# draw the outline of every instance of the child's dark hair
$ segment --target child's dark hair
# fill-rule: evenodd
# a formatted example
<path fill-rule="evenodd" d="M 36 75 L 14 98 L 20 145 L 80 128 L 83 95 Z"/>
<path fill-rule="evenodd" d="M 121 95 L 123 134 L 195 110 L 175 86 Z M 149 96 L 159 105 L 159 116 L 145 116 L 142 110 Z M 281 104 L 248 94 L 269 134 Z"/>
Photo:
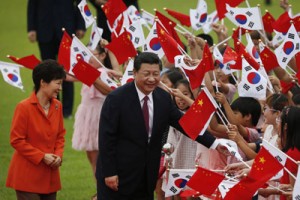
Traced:
<path fill-rule="evenodd" d="M 168 70 L 163 73 L 162 75 L 166 75 L 171 82 L 173 86 L 174 87 L 176 83 L 180 80 L 184 78 L 179 68 L 172 68 Z"/>
<path fill-rule="evenodd" d="M 188 88 L 189 91 L 191 95 L 191 97 L 194 101 L 194 98 L 190 85 L 189 81 L 186 79 L 181 79 L 179 80 L 175 83 L 174 88 L 178 88 L 178 86 L 182 84 L 183 85 L 187 88 Z M 178 109 L 178 107 L 176 103 L 175 98 L 173 98 L 175 104 Z"/>
<path fill-rule="evenodd" d="M 247 115 L 251 114 L 251 122 L 253 126 L 256 126 L 261 115 L 261 106 L 259 102 L 255 99 L 251 97 L 239 97 L 234 101 L 232 102 L 231 107 L 233 111 L 239 111 L 242 115 L 243 117 Z"/>
<path fill-rule="evenodd" d="M 44 82 L 49 83 L 53 80 L 64 79 L 66 78 L 66 74 L 62 65 L 60 65 L 57 61 L 50 59 L 46 59 L 48 60 L 45 60 L 36 66 L 33 70 L 32 75 L 32 79 L 34 83 L 34 86 L 35 92 L 38 92 L 40 88 L 40 84 L 41 80 L 46 81 Z"/>
<path fill-rule="evenodd" d="M 104 58 L 104 63 L 103 63 L 106 68 L 112 69 L 112 66 L 109 55 L 106 50 L 105 48 L 101 47 L 100 42 L 96 47 L 95 51 L 96 50 L 99 54 L 105 53 L 106 55 L 105 60 Z"/>

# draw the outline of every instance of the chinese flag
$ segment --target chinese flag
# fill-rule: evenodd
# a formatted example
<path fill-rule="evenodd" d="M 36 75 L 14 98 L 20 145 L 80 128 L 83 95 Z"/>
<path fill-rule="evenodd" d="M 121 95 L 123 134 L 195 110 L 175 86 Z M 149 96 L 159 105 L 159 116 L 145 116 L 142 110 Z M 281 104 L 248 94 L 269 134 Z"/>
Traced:
<path fill-rule="evenodd" d="M 174 28 L 177 24 L 173 21 L 158 11 L 156 11 L 156 17 L 158 17 L 158 18 L 162 24 L 163 26 L 170 35 L 171 36 L 172 36 L 179 45 L 183 48 L 184 48 L 184 47 L 177 33 Z"/>
<path fill-rule="evenodd" d="M 21 58 L 13 57 L 15 56 L 8 55 L 7 57 L 16 63 L 21 65 L 27 68 L 32 70 L 33 69 L 39 64 L 40 64 L 41 61 L 38 59 L 33 55 L 26 56 Z"/>
<path fill-rule="evenodd" d="M 113 27 L 113 25 L 116 19 L 119 15 L 125 11 L 126 11 L 127 7 L 126 6 L 122 0 L 108 0 L 102 7 L 102 9 L 105 14 L 110 26 Z"/>
<path fill-rule="evenodd" d="M 237 53 L 230 47 L 228 46 L 227 45 L 223 55 L 223 63 L 227 63 L 231 61 L 235 61 L 236 60 L 238 56 Z"/>
<path fill-rule="evenodd" d="M 239 55 L 243 55 L 244 57 L 247 61 L 255 70 L 259 70 L 260 66 L 250 54 L 246 51 L 245 47 L 239 40 L 235 39 L 234 41 L 234 45 L 235 49 L 238 54 Z"/>
<path fill-rule="evenodd" d="M 226 13 L 227 13 L 226 4 L 230 5 L 230 7 L 237 7 L 240 3 L 244 1 L 245 0 L 215 0 L 216 9 L 218 14 L 218 16 L 220 20 L 224 18 Z"/>
<path fill-rule="evenodd" d="M 273 31 L 273 27 L 272 25 L 275 21 L 274 17 L 273 17 L 267 10 L 265 14 L 262 18 L 263 23 L 265 31 L 268 33 L 272 33 Z"/>
<path fill-rule="evenodd" d="M 82 59 L 78 59 L 78 61 L 74 67 L 73 66 L 73 70 L 72 70 L 76 78 L 82 82 L 90 87 L 100 75 L 100 72 L 89 64 L 87 63 Z"/>
<path fill-rule="evenodd" d="M 207 169 L 200 167 L 198 167 L 198 169 L 196 171 L 187 183 L 187 186 L 205 195 L 209 195 L 213 194 L 218 186 L 222 181 L 225 177 L 225 176 L 211 171 Z"/>
<path fill-rule="evenodd" d="M 124 20 L 124 16 L 122 13 L 122 16 L 120 20 L 118 20 L 115 30 L 112 32 L 111 33 L 111 40 L 113 40 L 117 38 L 123 27 Z"/>
<path fill-rule="evenodd" d="M 279 66 L 276 55 L 266 46 L 265 46 L 263 50 L 260 53 L 260 57 L 264 66 L 264 67 L 267 72 Z"/>
<path fill-rule="evenodd" d="M 179 50 L 178 48 L 178 44 L 164 29 L 160 24 L 161 23 L 156 23 L 157 29 L 157 33 L 159 41 L 169 62 L 172 63 L 174 63 L 174 57 L 182 54 Z"/>
<path fill-rule="evenodd" d="M 181 126 L 189 137 L 195 140 L 199 134 L 202 135 L 206 129 L 216 109 L 214 102 L 212 102 L 210 97 L 209 91 L 205 88 L 204 88 L 199 95 L 192 105 L 188 110 L 181 118 L 179 122 Z"/>
<path fill-rule="evenodd" d="M 274 29 L 279 32 L 283 33 L 287 33 L 289 29 L 291 24 L 290 23 L 290 22 L 292 19 L 289 15 L 287 11 L 285 12 L 281 15 L 279 17 L 274 23 L 273 21 L 273 29 Z"/>
<path fill-rule="evenodd" d="M 113 52 L 117 59 L 119 64 L 123 64 L 124 62 L 128 60 L 129 57 L 135 57 L 137 54 L 137 52 L 132 43 L 129 34 L 125 29 L 124 32 L 117 38 L 107 45 L 106 44 L 106 48 Z"/>
<path fill-rule="evenodd" d="M 242 55 L 241 54 L 237 54 L 237 57 L 235 61 L 235 64 L 231 64 L 230 67 L 232 69 L 238 70 L 242 70 Z"/>
<path fill-rule="evenodd" d="M 256 156 L 254 162 L 248 175 L 244 178 L 237 184 L 229 190 L 224 199 L 225 200 L 234 200 L 247 199 L 251 199 L 252 197 L 259 188 L 263 187 L 266 182 L 275 175 L 281 170 L 283 169 L 283 166 L 279 163 L 277 159 L 270 154 L 263 146 Z"/>
<path fill-rule="evenodd" d="M 288 83 L 285 82 L 281 80 L 280 79 L 281 91 L 283 94 L 287 94 L 288 91 L 293 87 L 294 87 L 295 83 L 292 82 Z M 297 77 L 298 72 L 296 75 Z"/>
<path fill-rule="evenodd" d="M 167 13 L 179 21 L 181 24 L 186 26 L 189 27 L 191 26 L 190 17 L 189 15 L 185 15 L 185 14 L 174 11 L 166 8 L 165 11 L 166 9 Z"/>
<path fill-rule="evenodd" d="M 185 72 L 189 79 L 192 90 L 198 88 L 201 84 L 203 80 L 205 73 L 209 71 L 214 69 L 213 61 L 211 52 L 210 52 L 208 44 L 206 43 L 205 47 L 204 47 L 202 59 L 198 66 L 193 70 L 189 70 L 185 68 L 184 69 Z"/>
<path fill-rule="evenodd" d="M 239 39 L 240 30 L 241 28 L 241 36 L 245 34 L 246 33 L 246 29 L 239 27 L 237 29 L 233 31 L 232 35 L 232 39 L 237 40 L 235 39 Z"/>
<path fill-rule="evenodd" d="M 64 31 L 63 36 L 60 43 L 58 55 L 58 62 L 62 65 L 63 65 L 64 68 L 68 73 L 70 69 L 70 50 L 72 42 L 72 39 L 67 32 L 68 31 Z"/>

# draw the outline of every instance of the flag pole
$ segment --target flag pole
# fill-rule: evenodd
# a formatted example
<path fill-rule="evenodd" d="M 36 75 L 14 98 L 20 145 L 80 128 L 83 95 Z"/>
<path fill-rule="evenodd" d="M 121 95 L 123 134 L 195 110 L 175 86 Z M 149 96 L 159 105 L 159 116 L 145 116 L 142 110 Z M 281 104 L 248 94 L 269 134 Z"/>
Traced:
<path fill-rule="evenodd" d="M 288 157 L 286 158 L 288 158 L 296 164 L 297 164 L 299 163 L 285 153 L 279 149 L 269 142 L 263 138 L 262 139 L 262 140 L 269 144 L 272 148 L 278 151 L 280 151 Z"/>

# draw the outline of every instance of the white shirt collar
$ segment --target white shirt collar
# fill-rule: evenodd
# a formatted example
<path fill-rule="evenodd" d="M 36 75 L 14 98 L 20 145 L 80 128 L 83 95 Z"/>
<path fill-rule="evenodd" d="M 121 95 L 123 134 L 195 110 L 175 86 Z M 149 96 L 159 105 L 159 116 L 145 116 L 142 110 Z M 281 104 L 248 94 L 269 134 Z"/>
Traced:
<path fill-rule="evenodd" d="M 138 95 L 140 103 L 142 100 L 143 102 L 143 100 L 146 95 L 142 92 L 140 91 L 136 84 L 136 82 L 134 82 Z M 153 92 L 152 92 L 146 96 L 150 97 L 149 98 L 149 101 L 152 102 L 153 102 Z"/>

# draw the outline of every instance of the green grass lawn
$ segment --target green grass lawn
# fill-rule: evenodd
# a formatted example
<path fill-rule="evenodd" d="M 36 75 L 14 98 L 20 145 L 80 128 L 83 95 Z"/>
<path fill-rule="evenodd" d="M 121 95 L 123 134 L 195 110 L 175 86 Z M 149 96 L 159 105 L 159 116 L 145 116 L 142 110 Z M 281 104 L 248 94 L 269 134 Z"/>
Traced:
<path fill-rule="evenodd" d="M 21 73 L 25 92 L 11 86 L 6 83 L 0 78 L 0 133 L 0 200 L 10 200 L 15 199 L 15 194 L 13 190 L 5 187 L 5 183 L 7 174 L 8 167 L 13 150 L 9 143 L 9 137 L 11 121 L 16 104 L 23 99 L 29 96 L 32 90 L 33 86 L 31 78 L 31 71 L 26 69 L 21 69 Z M 76 151 L 71 148 L 71 141 L 74 119 L 65 120 L 65 125 L 67 132 L 63 166 L 61 168 L 61 177 L 63 188 L 58 194 L 58 199 L 69 200 L 80 200 L 89 199 L 96 191 L 92 172 L 87 159 L 85 153 Z M 27 40 L 26 23 L 26 17 L 27 1 L 13 0 L 1 1 L 0 18 L 1 29 L 0 32 L 0 60 L 10 62 L 5 55 L 10 54 L 19 57 L 27 55 L 34 54 L 39 57 L 37 44 L 32 44 Z M 152 13 L 154 7 L 163 12 L 161 8 L 166 7 L 184 13 L 188 13 L 190 8 L 195 8 L 198 0 L 139 0 L 140 7 Z M 255 5 L 259 2 L 262 6 L 263 15 L 265 9 L 269 9 L 276 18 L 283 12 L 278 6 L 279 0 L 273 1 L 273 6 L 265 7 L 264 1 L 253 0 L 249 0 L 250 5 Z M 80 101 L 80 92 L 81 84 L 76 82 L 74 114 Z M 293 5 L 294 14 L 300 11 L 300 5 L 299 1 L 294 0 L 289 2 Z M 210 12 L 214 9 L 213 0 L 207 0 L 209 11 Z M 231 22 L 225 20 L 225 24 L 227 24 L 230 31 L 233 26 Z M 87 34 L 84 39 L 85 44 L 90 36 L 89 35 Z M 95 16 L 94 9 L 92 11 Z"/>

